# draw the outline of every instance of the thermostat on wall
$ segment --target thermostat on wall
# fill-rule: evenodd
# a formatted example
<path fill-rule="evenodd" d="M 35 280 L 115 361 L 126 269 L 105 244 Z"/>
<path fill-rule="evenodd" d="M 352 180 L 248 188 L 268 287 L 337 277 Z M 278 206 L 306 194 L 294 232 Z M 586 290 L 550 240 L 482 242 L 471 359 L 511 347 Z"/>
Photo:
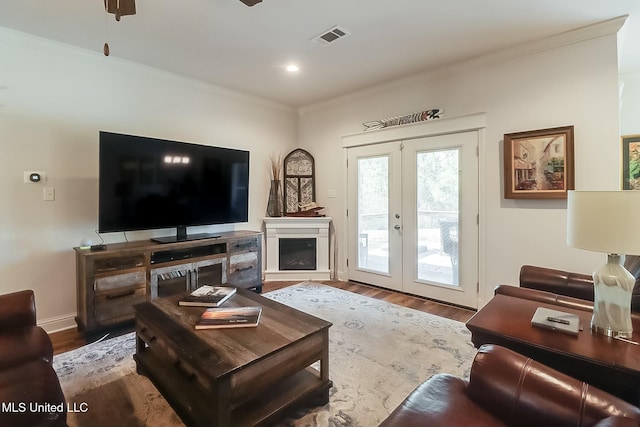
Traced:
<path fill-rule="evenodd" d="M 40 171 L 25 171 L 24 174 L 24 183 L 37 183 L 44 182 L 45 180 L 45 173 Z"/>

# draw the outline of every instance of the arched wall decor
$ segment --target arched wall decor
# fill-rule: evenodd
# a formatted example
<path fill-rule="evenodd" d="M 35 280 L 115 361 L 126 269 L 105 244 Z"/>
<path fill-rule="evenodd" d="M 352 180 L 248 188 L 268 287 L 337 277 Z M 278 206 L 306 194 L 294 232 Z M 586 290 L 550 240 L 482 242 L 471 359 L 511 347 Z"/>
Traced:
<path fill-rule="evenodd" d="M 285 214 L 300 212 L 302 206 L 315 202 L 316 198 L 315 191 L 315 162 L 313 156 L 305 150 L 301 149 L 295 149 L 286 156 L 284 160 L 284 181 Z"/>

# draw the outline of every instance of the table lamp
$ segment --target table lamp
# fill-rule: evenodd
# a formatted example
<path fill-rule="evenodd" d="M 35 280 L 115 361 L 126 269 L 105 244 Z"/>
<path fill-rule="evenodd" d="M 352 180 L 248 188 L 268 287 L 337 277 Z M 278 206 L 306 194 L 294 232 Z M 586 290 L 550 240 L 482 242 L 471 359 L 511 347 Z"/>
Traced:
<path fill-rule="evenodd" d="M 630 338 L 633 330 L 631 319 L 631 298 L 635 279 L 623 265 L 625 255 L 640 255 L 640 191 L 568 191 L 567 230 L 567 244 L 572 247 L 600 252 L 607 253 L 607 263 L 593 274 L 594 288 L 594 307 L 590 330 L 612 337 Z"/>

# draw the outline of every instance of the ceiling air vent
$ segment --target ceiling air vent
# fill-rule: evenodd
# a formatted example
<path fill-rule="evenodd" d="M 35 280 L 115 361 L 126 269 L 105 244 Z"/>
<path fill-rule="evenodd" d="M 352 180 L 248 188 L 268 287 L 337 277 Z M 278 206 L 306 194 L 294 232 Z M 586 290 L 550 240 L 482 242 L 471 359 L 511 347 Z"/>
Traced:
<path fill-rule="evenodd" d="M 338 26 L 334 26 L 334 27 L 328 30 L 312 39 L 312 41 L 325 45 L 334 42 L 339 39 L 346 37 L 351 34 L 346 30 Z"/>

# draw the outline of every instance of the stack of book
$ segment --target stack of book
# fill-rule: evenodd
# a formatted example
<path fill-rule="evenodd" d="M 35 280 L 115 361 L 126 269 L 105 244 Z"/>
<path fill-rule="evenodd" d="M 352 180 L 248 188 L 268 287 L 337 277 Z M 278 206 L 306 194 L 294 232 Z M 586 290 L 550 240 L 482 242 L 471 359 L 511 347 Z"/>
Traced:
<path fill-rule="evenodd" d="M 262 311 L 262 307 L 256 306 L 249 307 L 208 308 L 201 316 L 199 320 L 195 325 L 195 329 L 211 329 L 226 328 L 249 327 L 254 327 L 258 326 Z"/>
<path fill-rule="evenodd" d="M 187 295 L 181 298 L 178 303 L 182 306 L 208 307 L 195 324 L 195 329 L 213 329 L 224 328 L 255 327 L 258 325 L 262 311 L 262 307 L 258 306 L 242 307 L 219 307 L 237 292 L 237 288 L 229 286 L 214 286 L 204 285 Z"/>
<path fill-rule="evenodd" d="M 184 297 L 179 300 L 179 305 L 184 306 L 195 306 L 214 307 L 218 307 L 234 295 L 237 289 L 235 287 L 225 286 L 214 286 L 204 285 L 194 291 L 190 294 Z"/>

